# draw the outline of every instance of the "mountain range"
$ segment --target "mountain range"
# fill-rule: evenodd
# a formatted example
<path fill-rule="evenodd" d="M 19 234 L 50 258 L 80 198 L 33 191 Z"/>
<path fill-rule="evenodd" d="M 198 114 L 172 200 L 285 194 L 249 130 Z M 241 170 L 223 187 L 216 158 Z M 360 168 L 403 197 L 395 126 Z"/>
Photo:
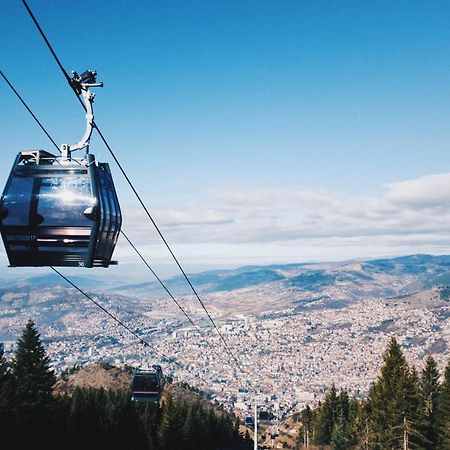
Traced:
<path fill-rule="evenodd" d="M 450 284 L 450 255 L 433 256 L 429 255 L 412 255 L 388 259 L 380 259 L 358 262 L 274 265 L 262 266 L 246 266 L 231 270 L 217 270 L 188 275 L 192 283 L 200 292 L 208 294 L 255 288 L 270 285 L 293 291 L 302 291 L 316 294 L 334 288 L 339 289 L 346 288 L 350 298 L 355 298 L 359 295 L 368 295 L 386 297 L 405 294 L 442 285 Z M 117 290 L 123 293 L 148 295 L 159 290 L 161 286 L 156 282 L 147 282 L 118 286 Z M 183 277 L 177 276 L 165 280 L 165 285 L 180 295 L 190 294 L 189 287 Z"/>
<path fill-rule="evenodd" d="M 218 270 L 189 274 L 189 278 L 195 288 L 204 294 L 226 292 L 273 284 L 286 289 L 319 293 L 332 287 L 347 286 L 352 297 L 362 293 L 386 297 L 410 293 L 443 285 L 450 285 L 450 255 L 441 255 L 437 256 L 421 254 L 385 259 L 379 259 L 354 262 L 308 263 L 258 266 L 245 266 L 234 269 Z M 116 279 L 108 280 L 105 275 L 92 272 L 88 274 L 84 271 L 75 276 L 69 275 L 70 280 L 84 289 L 116 292 L 132 295 L 140 294 L 151 295 L 158 295 L 164 292 L 158 281 L 148 281 L 140 283 L 122 284 Z M 47 272 L 30 277 L 28 273 L 24 275 L 13 273 L 14 268 L 0 273 L 0 296 L 6 292 L 26 292 L 56 285 L 68 286 L 57 274 Z M 165 279 L 164 283 L 168 289 L 179 295 L 190 295 L 191 291 L 184 277 L 180 275 Z"/>
<path fill-rule="evenodd" d="M 436 288 L 450 285 L 450 256 L 412 255 L 397 258 L 331 263 L 270 265 L 266 266 L 246 266 L 234 269 L 219 270 L 190 274 L 189 279 L 197 291 L 217 315 L 226 316 L 232 313 L 252 313 L 256 315 L 276 312 L 288 309 L 298 312 L 305 309 L 341 308 L 360 299 L 375 298 L 402 298 L 420 292 L 429 292 L 431 297 L 436 295 Z M 46 307 L 46 314 L 59 315 L 66 309 L 67 298 L 74 298 L 73 289 L 57 275 L 44 272 L 39 277 L 16 276 L 9 279 L 4 274 L 0 278 L 0 313 L 10 315 L 28 308 L 35 308 L 38 304 Z M 120 284 L 117 278 L 105 283 L 105 271 L 99 279 L 96 272 L 82 271 L 78 276 L 68 276 L 75 284 L 92 295 L 99 295 L 107 300 L 115 298 L 120 308 L 131 312 L 141 304 L 148 310 L 165 309 L 165 302 L 171 299 L 156 280 L 137 284 Z M 164 280 L 165 286 L 179 298 L 193 295 L 182 275 Z M 86 303 L 78 300 L 72 302 L 72 308 L 82 311 Z M 148 299 L 153 299 L 149 304 Z"/>

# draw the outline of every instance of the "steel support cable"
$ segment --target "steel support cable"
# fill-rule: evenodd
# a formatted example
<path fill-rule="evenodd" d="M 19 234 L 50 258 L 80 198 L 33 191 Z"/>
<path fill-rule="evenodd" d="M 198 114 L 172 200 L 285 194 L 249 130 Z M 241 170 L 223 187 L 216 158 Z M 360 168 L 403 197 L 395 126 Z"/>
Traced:
<path fill-rule="evenodd" d="M 93 119 L 93 125 L 105 145 L 119 168 L 122 174 L 138 200 L 145 212 L 147 216 L 152 223 L 182 274 L 200 304 L 208 317 L 219 336 L 226 350 L 235 362 L 242 373 L 246 373 L 236 357 L 229 347 L 226 341 L 206 307 L 174 253 L 143 201 L 140 195 L 127 175 L 121 164 L 118 160 L 103 134 Z M 86 108 L 73 85 L 71 79 L 61 63 L 57 55 L 28 5 L 26 0 L 21 0 L 45 42 L 55 60 L 83 108 L 85 111 Z"/>
<path fill-rule="evenodd" d="M 52 47 L 45 34 L 30 8 L 25 0 L 21 0 L 34 23 L 40 33 L 51 53 L 64 75 L 67 81 L 71 84 L 71 80 L 68 74 L 62 65 L 58 57 Z"/>
<path fill-rule="evenodd" d="M 207 381 L 199 375 L 193 372 L 171 357 L 158 350 L 135 332 L 127 325 L 113 314 L 108 311 L 105 307 L 98 302 L 76 285 L 68 278 L 52 266 L 49 267 L 75 289 L 90 301 L 98 307 L 112 319 L 118 324 L 124 328 L 137 339 L 138 339 L 140 343 L 147 347 L 154 353 L 159 356 L 163 357 L 171 363 L 182 369 L 187 371 L 207 385 L 208 385 Z"/>
<path fill-rule="evenodd" d="M 35 115 L 17 91 L 9 80 L 1 70 L 0 69 L 0 74 L 1 76 L 11 89 L 30 114 L 55 147 L 59 151 L 60 151 L 59 147 L 36 116 Z"/>
<path fill-rule="evenodd" d="M 191 324 L 194 328 L 207 344 L 215 353 L 219 358 L 220 356 L 216 350 L 205 336 L 201 330 L 193 321 L 182 306 L 173 295 L 162 280 L 148 263 L 146 259 L 142 255 L 140 252 L 127 235 L 122 229 L 121 233 L 138 256 L 153 275 L 162 287 L 181 311 Z"/>
<path fill-rule="evenodd" d="M 106 139 L 94 121 L 94 126 L 98 133 L 120 170 L 145 212 L 147 216 L 153 225 L 172 257 L 195 296 L 219 336 L 226 350 L 235 362 L 241 372 L 245 373 L 245 372 L 241 365 L 229 347 L 223 335 L 220 331 L 216 324 L 196 290 L 171 248 L 144 202 L 126 173 L 120 162 L 118 160 Z"/>
<path fill-rule="evenodd" d="M 206 342 L 211 349 L 219 356 L 217 352 L 211 344 L 206 338 L 197 325 L 193 321 L 181 305 L 172 294 L 164 283 L 144 258 L 133 243 L 123 231 L 120 231 L 133 249 L 146 266 L 165 290 L 178 307 L 200 335 Z M 7 78 L 0 70 L 1 77 L 2 76 L 8 85 L 13 91 L 31 115 L 54 145 L 59 149 L 49 133 L 48 132 L 31 109 L 23 99 L 13 85 Z"/>

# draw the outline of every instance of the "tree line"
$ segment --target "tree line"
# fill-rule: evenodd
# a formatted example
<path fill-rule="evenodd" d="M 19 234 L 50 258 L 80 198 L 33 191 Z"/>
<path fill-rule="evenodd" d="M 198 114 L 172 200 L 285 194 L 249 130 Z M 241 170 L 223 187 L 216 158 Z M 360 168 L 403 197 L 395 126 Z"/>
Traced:
<path fill-rule="evenodd" d="M 383 357 L 383 363 L 379 376 L 371 385 L 367 397 L 361 400 L 350 398 L 346 390 L 338 390 L 332 385 L 323 401 L 314 410 L 307 406 L 300 414 L 300 427 L 297 444 L 299 448 L 330 448 L 334 450 L 349 450 L 353 449 L 374 450 L 414 449 L 421 450 L 450 450 L 450 360 L 442 375 L 433 356 L 427 356 L 423 369 L 419 372 L 415 367 L 408 364 L 401 348 L 395 337 L 391 337 Z"/>
<path fill-rule="evenodd" d="M 55 395 L 54 387 L 57 380 L 34 322 L 30 320 L 26 325 L 16 347 L 13 357 L 8 361 L 0 351 L 0 438 L 3 443 L 12 442 L 11 448 L 21 449 L 30 447 L 52 449 L 105 449 L 156 450 L 246 450 L 252 447 L 252 442 L 239 433 L 239 420 L 224 412 L 219 411 L 200 399 L 196 401 L 177 400 L 168 394 L 161 405 L 154 403 L 140 403 L 132 401 L 130 390 L 112 390 L 88 388 L 76 388 L 71 394 Z"/>

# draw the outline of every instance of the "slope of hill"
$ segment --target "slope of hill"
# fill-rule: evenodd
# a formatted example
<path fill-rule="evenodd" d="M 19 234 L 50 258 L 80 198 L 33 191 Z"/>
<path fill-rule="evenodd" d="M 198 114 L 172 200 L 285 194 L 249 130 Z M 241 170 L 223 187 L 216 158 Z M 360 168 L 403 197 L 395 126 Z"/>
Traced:
<path fill-rule="evenodd" d="M 125 390 L 130 389 L 132 376 L 131 372 L 112 366 L 104 364 L 93 363 L 83 367 L 74 368 L 72 371 L 68 371 L 62 375 L 55 385 L 54 392 L 57 394 L 71 394 L 75 388 L 103 388 L 107 390 Z"/>
<path fill-rule="evenodd" d="M 346 290 L 350 298 L 354 298 L 362 294 L 383 297 L 412 293 L 419 290 L 430 289 L 436 286 L 450 284 L 450 255 L 411 255 L 396 258 L 371 260 L 359 262 L 296 264 L 257 266 L 246 266 L 234 269 L 219 270 L 190 274 L 190 279 L 198 291 L 204 294 L 211 294 L 269 286 L 279 289 L 299 291 L 326 295 L 330 289 Z M 126 296 L 143 295 L 154 297 L 166 295 L 157 281 L 120 285 L 118 279 L 105 273 L 88 271 L 75 275 L 71 275 L 70 279 L 85 289 L 106 292 L 122 293 Z M 68 286 L 56 274 L 43 273 L 34 277 L 9 269 L 0 275 L 0 296 L 13 293 L 28 294 L 38 290 L 45 291 L 59 285 Z M 164 280 L 167 287 L 177 295 L 191 295 L 189 288 L 181 275 Z"/>
<path fill-rule="evenodd" d="M 247 266 L 232 270 L 206 272 L 190 275 L 191 282 L 201 292 L 205 294 L 211 294 L 265 286 L 270 285 L 279 288 L 325 294 L 328 289 L 345 289 L 351 299 L 363 294 L 382 297 L 398 295 L 432 287 L 450 282 L 450 256 L 413 255 L 389 259 L 382 259 L 360 262 L 316 264 L 296 264 L 261 266 Z M 139 295 L 147 295 L 160 292 L 160 287 L 155 281 L 131 285 L 125 285 L 118 288 L 123 293 Z M 185 281 L 182 277 L 173 277 L 166 280 L 166 285 L 179 295 L 189 295 L 190 293 Z"/>
<path fill-rule="evenodd" d="M 189 275 L 193 284 L 217 316 L 228 315 L 232 312 L 260 314 L 294 308 L 297 312 L 317 309 L 346 307 L 351 302 L 369 298 L 391 298 L 444 286 L 450 281 L 450 256 L 413 255 L 404 257 L 358 262 L 315 264 L 296 264 L 261 266 L 248 266 L 230 270 L 219 270 Z M 48 323 L 57 330 L 65 331 L 72 316 L 92 307 L 89 302 L 54 275 L 44 275 L 38 278 L 14 278 L 8 282 L 4 281 L 0 287 L 0 319 L 33 315 L 40 323 Z M 141 315 L 153 315 L 158 318 L 176 316 L 178 312 L 160 285 L 155 282 L 128 284 L 116 287 L 100 282 L 95 272 L 91 278 L 84 274 L 71 278 L 85 290 L 99 298 L 102 304 L 113 306 L 115 311 L 120 311 L 124 319 L 135 319 Z M 180 277 L 172 277 L 165 282 L 173 294 L 181 298 L 192 294 L 184 279 Z M 4 327 L 0 339 L 8 340 L 11 333 Z"/>
<path fill-rule="evenodd" d="M 446 286 L 436 286 L 431 289 L 427 289 L 412 293 L 393 297 L 386 299 L 391 302 L 403 303 L 411 306 L 411 308 L 433 307 L 437 307 L 448 304 L 450 303 L 450 287 Z"/>
<path fill-rule="evenodd" d="M 133 369 L 129 367 L 122 368 L 107 364 L 92 363 L 81 367 L 76 367 L 62 374 L 54 386 L 54 392 L 56 395 L 65 394 L 71 394 L 77 388 L 88 388 L 101 389 L 116 391 L 129 391 L 131 397 L 131 385 Z M 176 402 L 182 402 L 193 403 L 200 402 L 206 407 L 211 407 L 215 405 L 211 401 L 207 400 L 205 395 L 197 389 L 192 388 L 184 384 L 171 384 L 165 383 L 161 398 L 163 402 L 169 394 Z"/>

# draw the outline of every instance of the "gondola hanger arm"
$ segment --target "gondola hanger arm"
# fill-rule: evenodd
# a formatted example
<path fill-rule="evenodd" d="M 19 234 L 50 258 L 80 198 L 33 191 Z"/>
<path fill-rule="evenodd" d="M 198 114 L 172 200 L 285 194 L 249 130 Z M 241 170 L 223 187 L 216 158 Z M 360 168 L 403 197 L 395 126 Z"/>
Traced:
<path fill-rule="evenodd" d="M 82 96 L 84 102 L 86 113 L 86 127 L 85 132 L 81 139 L 76 144 L 63 144 L 61 147 L 62 161 L 70 161 L 72 152 L 86 148 L 88 152 L 90 140 L 94 126 L 93 101 L 94 103 L 95 94 L 91 92 L 89 88 L 96 87 L 103 87 L 103 83 L 97 83 L 96 78 L 97 72 L 88 70 L 79 75 L 74 71 L 71 80 L 71 86 L 77 94 Z"/>

